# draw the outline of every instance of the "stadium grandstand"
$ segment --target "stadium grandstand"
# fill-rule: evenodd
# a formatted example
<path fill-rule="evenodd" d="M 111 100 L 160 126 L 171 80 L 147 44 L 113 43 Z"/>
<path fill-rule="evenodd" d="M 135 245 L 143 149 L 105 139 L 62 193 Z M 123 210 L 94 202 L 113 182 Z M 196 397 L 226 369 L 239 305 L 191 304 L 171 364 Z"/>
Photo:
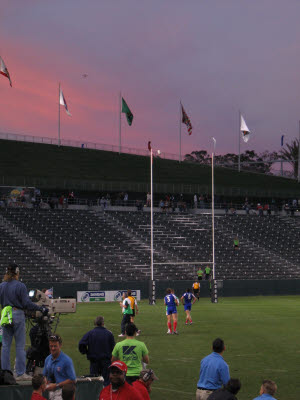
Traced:
<path fill-rule="evenodd" d="M 146 195 L 150 188 L 149 179 L 150 172 L 149 157 L 94 150 L 6 140 L 1 140 L 0 153 L 1 178 L 3 186 L 0 214 L 0 266 L 2 271 L 10 260 L 24 265 L 23 281 L 91 282 L 142 281 L 150 280 L 150 214 L 146 202 Z M 216 168 L 215 191 L 217 197 L 215 223 L 215 250 L 216 276 L 218 280 L 292 279 L 300 277 L 300 258 L 298 250 L 300 221 L 297 210 L 300 191 L 298 184 L 288 179 Z M 204 265 L 212 259 L 212 232 L 211 206 L 210 167 L 158 158 L 154 159 L 154 206 L 154 280 L 193 280 L 199 265 Z M 257 201 L 269 205 L 270 212 L 260 215 L 256 209 Z M 38 204 L 32 202 L 35 188 L 39 188 L 41 200 Z M 293 199 L 297 201 L 297 206 L 281 211 L 283 206 Z M 194 193 L 203 194 L 203 201 L 193 205 Z M 234 250 L 233 240 L 237 235 L 240 242 L 239 251 Z M 22 199 L 21 190 L 30 187 L 27 199 Z M 250 212 L 244 208 L 244 196 L 248 196 Z M 124 201 L 120 191 L 129 193 L 130 201 Z M 159 201 L 167 196 L 168 207 L 162 206 Z M 58 198 L 63 193 L 65 197 L 63 203 L 59 203 Z"/>

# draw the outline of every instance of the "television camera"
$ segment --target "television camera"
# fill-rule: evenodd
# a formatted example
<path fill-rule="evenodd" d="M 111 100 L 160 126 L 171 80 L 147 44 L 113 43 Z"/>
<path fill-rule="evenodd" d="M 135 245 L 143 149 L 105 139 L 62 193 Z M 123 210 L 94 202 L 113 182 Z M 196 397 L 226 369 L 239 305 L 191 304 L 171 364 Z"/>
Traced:
<path fill-rule="evenodd" d="M 43 368 L 46 357 L 50 354 L 49 349 L 49 341 L 48 339 L 51 334 L 55 333 L 60 319 L 60 314 L 72 313 L 76 312 L 76 299 L 67 298 L 65 299 L 57 298 L 59 299 L 50 299 L 46 294 L 36 288 L 35 290 L 29 290 L 29 296 L 30 300 L 40 306 L 46 307 L 49 310 L 47 315 L 46 315 L 40 311 L 25 311 L 28 326 L 30 329 L 29 333 L 31 345 L 27 350 L 26 355 L 27 360 L 26 369 L 26 373 L 35 373 L 37 368 Z"/>

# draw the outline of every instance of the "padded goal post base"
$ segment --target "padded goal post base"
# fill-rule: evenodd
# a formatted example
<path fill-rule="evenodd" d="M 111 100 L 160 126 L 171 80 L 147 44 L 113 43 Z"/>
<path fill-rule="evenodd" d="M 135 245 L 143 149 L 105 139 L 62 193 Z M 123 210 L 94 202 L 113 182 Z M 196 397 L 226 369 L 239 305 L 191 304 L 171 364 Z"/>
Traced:
<path fill-rule="evenodd" d="M 155 305 L 156 303 L 156 293 L 155 282 L 154 280 L 150 280 L 149 283 L 149 305 Z"/>

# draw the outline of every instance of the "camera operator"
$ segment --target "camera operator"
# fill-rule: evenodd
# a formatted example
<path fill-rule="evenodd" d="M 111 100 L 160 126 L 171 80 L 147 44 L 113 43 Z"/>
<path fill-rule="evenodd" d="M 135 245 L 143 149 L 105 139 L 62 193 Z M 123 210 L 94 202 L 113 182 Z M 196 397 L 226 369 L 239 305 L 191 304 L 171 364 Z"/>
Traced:
<path fill-rule="evenodd" d="M 17 264 L 12 263 L 8 266 L 2 283 L 0 285 L 0 301 L 2 309 L 7 306 L 12 306 L 12 324 L 3 326 L 1 361 L 1 368 L 7 370 L 11 370 L 10 363 L 10 349 L 13 337 L 15 337 L 16 347 L 16 380 L 30 380 L 33 378 L 25 373 L 25 365 L 26 361 L 25 352 L 25 341 L 26 337 L 25 326 L 25 317 L 24 310 L 41 311 L 44 315 L 48 315 L 48 309 L 37 305 L 31 302 L 29 298 L 27 289 L 25 285 L 19 281 L 19 275 L 20 271 Z"/>

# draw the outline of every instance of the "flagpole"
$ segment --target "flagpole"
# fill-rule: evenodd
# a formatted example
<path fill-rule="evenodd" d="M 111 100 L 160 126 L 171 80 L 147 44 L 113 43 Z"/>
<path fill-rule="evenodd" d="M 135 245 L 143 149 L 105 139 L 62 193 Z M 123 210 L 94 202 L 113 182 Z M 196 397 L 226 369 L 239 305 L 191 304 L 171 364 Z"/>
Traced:
<path fill-rule="evenodd" d="M 300 120 L 299 122 L 299 132 L 298 147 L 298 183 L 300 183 Z"/>
<path fill-rule="evenodd" d="M 119 155 L 121 152 L 121 93 L 120 91 L 119 102 Z"/>
<path fill-rule="evenodd" d="M 180 102 L 179 118 L 179 162 L 181 162 L 181 124 L 182 116 L 181 101 Z"/>
<path fill-rule="evenodd" d="M 153 151 L 151 147 L 150 154 L 150 164 L 151 174 L 150 178 L 151 182 L 150 183 L 151 201 L 151 209 L 150 207 L 151 215 L 151 281 L 153 281 L 154 272 L 153 271 Z"/>
<path fill-rule="evenodd" d="M 58 147 L 60 147 L 60 143 L 61 145 L 60 140 L 60 81 L 59 84 L 59 93 L 58 108 Z"/>
<path fill-rule="evenodd" d="M 238 135 L 239 140 L 238 147 L 239 151 L 238 158 L 238 172 L 240 172 L 240 135 L 241 137 L 240 133 L 241 119 L 241 113 L 239 109 L 239 120 Z"/>

